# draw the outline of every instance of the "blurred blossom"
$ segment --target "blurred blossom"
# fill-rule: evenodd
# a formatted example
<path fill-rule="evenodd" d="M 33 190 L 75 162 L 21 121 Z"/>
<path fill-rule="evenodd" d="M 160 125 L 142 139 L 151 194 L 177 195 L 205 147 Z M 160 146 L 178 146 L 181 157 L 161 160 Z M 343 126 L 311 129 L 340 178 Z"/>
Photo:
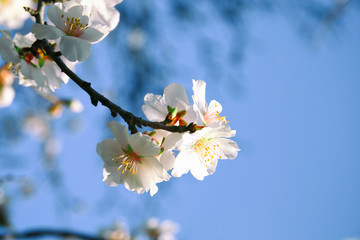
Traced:
<path fill-rule="evenodd" d="M 45 145 L 45 153 L 48 158 L 52 158 L 59 154 L 61 151 L 62 147 L 61 143 L 58 139 L 54 138 L 50 138 L 46 140 Z"/>
<path fill-rule="evenodd" d="M 178 231 L 179 233 L 179 225 L 176 223 L 170 220 L 165 220 L 161 222 L 156 218 L 150 218 L 147 222 L 145 227 L 148 235 L 151 239 L 162 240 L 176 240 L 175 236 Z"/>
<path fill-rule="evenodd" d="M 118 221 L 114 223 L 113 227 L 109 229 L 103 230 L 101 234 L 105 239 L 114 240 L 130 240 L 130 234 L 125 223 Z"/>
<path fill-rule="evenodd" d="M 83 110 L 83 105 L 80 101 L 76 99 L 73 99 L 69 101 L 68 106 L 69 107 L 71 111 L 78 113 L 82 112 Z"/>
<path fill-rule="evenodd" d="M 58 118 L 62 116 L 63 110 L 63 103 L 60 101 L 59 101 L 55 103 L 49 107 L 48 111 L 49 115 L 53 118 Z"/>
<path fill-rule="evenodd" d="M 30 134 L 36 137 L 44 139 L 49 135 L 50 131 L 50 127 L 47 121 L 42 116 L 38 115 L 30 115 L 25 118 L 24 126 L 25 124 L 25 130 Z"/>
<path fill-rule="evenodd" d="M 10 65 L 8 64 L 4 64 L 0 69 L 0 108 L 10 106 L 15 96 L 15 92 L 12 86 L 13 81 L 14 77 L 10 71 Z"/>
<path fill-rule="evenodd" d="M 13 29 L 19 28 L 22 27 L 26 19 L 30 18 L 30 14 L 29 13 L 25 11 L 23 7 L 31 7 L 33 8 L 35 6 L 34 1 L 30 0 L 0 0 L 0 25 L 2 25 L 8 28 Z"/>
<path fill-rule="evenodd" d="M 128 36 L 128 41 L 129 47 L 133 50 L 138 50 L 143 47 L 146 41 L 146 37 L 143 30 L 140 28 L 136 28 L 132 30 Z"/>

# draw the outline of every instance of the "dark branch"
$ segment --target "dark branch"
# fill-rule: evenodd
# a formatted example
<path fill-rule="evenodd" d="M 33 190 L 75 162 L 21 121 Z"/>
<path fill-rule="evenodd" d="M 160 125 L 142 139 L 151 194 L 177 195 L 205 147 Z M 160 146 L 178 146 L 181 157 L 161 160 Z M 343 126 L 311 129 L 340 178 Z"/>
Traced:
<path fill-rule="evenodd" d="M 153 122 L 144 120 L 123 109 L 99 93 L 91 87 L 91 83 L 85 81 L 80 78 L 72 71 L 65 64 L 60 57 L 62 55 L 58 52 L 55 52 L 53 47 L 47 40 L 43 39 L 44 40 L 38 40 L 33 44 L 32 48 L 35 53 L 39 47 L 40 48 L 43 49 L 50 58 L 58 65 L 62 72 L 63 72 L 88 94 L 93 105 L 97 106 L 98 102 L 107 107 L 110 111 L 112 116 L 114 117 L 118 114 L 122 117 L 129 126 L 129 130 L 133 133 L 137 132 L 136 127 L 142 128 L 142 126 L 146 126 L 155 129 L 162 129 L 171 132 L 177 132 L 182 133 L 187 131 L 194 132 L 199 128 L 196 125 L 191 123 L 186 126 L 168 126 L 161 122 Z"/>
<path fill-rule="evenodd" d="M 78 239 L 93 240 L 105 240 L 105 238 L 93 236 L 77 232 L 66 230 L 43 229 L 42 229 L 37 229 L 33 230 L 29 230 L 21 233 L 14 233 L 4 234 L 0 235 L 0 239 L 21 239 L 28 238 L 32 239 L 35 237 L 54 236 L 66 238 L 70 237 Z"/>

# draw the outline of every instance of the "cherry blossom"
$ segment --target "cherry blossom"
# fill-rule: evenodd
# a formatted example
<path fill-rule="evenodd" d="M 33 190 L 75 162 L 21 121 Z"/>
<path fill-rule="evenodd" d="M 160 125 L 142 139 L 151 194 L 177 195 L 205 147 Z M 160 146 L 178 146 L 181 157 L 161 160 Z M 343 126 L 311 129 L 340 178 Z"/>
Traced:
<path fill-rule="evenodd" d="M 9 32 L 5 30 L 0 30 L 3 36 L 0 39 L 0 53 L 2 58 L 5 62 L 12 63 L 12 70 L 19 78 L 19 84 L 27 87 L 31 86 L 36 88 L 43 93 L 52 92 L 56 89 L 61 87 L 61 83 L 68 83 L 68 76 L 60 70 L 60 69 L 52 59 L 45 54 L 40 48 L 35 56 L 30 48 L 36 39 L 31 32 L 24 36 L 19 33 L 15 34 L 14 40 L 12 40 Z M 62 58 L 70 68 L 73 68 L 74 64 L 69 62 Z"/>
<path fill-rule="evenodd" d="M 146 94 L 144 98 L 145 104 L 141 107 L 146 117 L 151 121 L 163 122 L 164 120 L 167 125 L 187 125 L 187 122 L 191 122 L 195 118 L 195 113 L 190 106 L 184 86 L 174 83 L 172 83 L 164 89 L 163 95 L 155 95 L 151 93 Z"/>
<path fill-rule="evenodd" d="M 54 40 L 60 38 L 60 51 L 69 61 L 85 61 L 90 55 L 91 49 L 91 45 L 100 41 L 111 31 L 112 23 L 101 24 L 100 14 L 93 16 L 91 12 L 92 8 L 91 4 L 85 4 L 86 1 L 70 1 L 63 3 L 59 3 L 49 6 L 47 13 L 48 18 L 55 26 L 36 23 L 34 24 L 31 30 L 35 35 L 37 39 L 47 39 Z"/>
<path fill-rule="evenodd" d="M 207 103 L 205 98 L 206 82 L 205 82 L 201 80 L 194 80 L 193 78 L 193 89 L 194 95 L 192 96 L 194 103 L 194 109 L 197 113 L 200 119 L 199 118 L 200 121 L 196 124 L 208 126 L 221 123 L 227 123 L 226 118 L 219 115 L 222 111 L 222 105 L 218 102 L 216 100 L 212 100 L 209 105 Z"/>
<path fill-rule="evenodd" d="M 97 152 L 104 162 L 103 174 L 104 178 L 103 180 L 110 186 L 116 186 L 122 183 L 129 191 L 134 191 L 140 194 L 150 190 L 150 195 L 153 196 L 158 190 L 157 183 L 169 180 L 170 176 L 159 161 L 156 156 L 160 154 L 161 149 L 155 141 L 148 135 L 138 132 L 129 136 L 126 126 L 113 121 L 107 123 L 115 138 L 113 139 L 106 139 L 97 144 Z"/>
<path fill-rule="evenodd" d="M 191 174 L 198 180 L 203 180 L 205 176 L 213 174 L 216 169 L 218 159 L 233 159 L 237 156 L 237 152 L 240 150 L 235 142 L 227 138 L 235 136 L 235 131 L 230 129 L 229 125 L 220 125 L 216 127 L 206 127 L 192 134 L 188 133 L 184 133 L 182 140 L 178 145 L 179 153 L 176 158 L 172 174 L 175 177 L 179 177 L 186 173 L 190 170 Z"/>

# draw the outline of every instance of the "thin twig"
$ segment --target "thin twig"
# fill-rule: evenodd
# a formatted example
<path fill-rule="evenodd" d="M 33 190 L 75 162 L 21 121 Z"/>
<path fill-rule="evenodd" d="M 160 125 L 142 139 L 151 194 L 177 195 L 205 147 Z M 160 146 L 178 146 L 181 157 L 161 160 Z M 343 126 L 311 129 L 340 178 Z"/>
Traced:
<path fill-rule="evenodd" d="M 45 229 L 33 229 L 35 230 L 31 230 L 25 231 L 21 233 L 14 233 L 4 234 L 0 235 L 0 239 L 21 239 L 28 238 L 32 239 L 35 237 L 54 236 L 66 238 L 70 237 L 79 239 L 92 240 L 106 240 L 105 238 L 93 236 L 77 232 L 66 230 Z"/>

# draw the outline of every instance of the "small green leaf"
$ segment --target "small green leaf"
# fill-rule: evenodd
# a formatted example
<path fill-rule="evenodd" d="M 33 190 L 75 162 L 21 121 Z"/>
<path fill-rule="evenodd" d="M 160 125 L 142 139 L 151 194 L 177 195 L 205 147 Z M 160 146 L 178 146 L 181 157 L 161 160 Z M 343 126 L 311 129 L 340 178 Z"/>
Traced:
<path fill-rule="evenodd" d="M 45 62 L 45 58 L 39 58 L 38 63 L 39 67 L 42 68 L 44 66 Z"/>
<path fill-rule="evenodd" d="M 181 110 L 183 111 L 179 111 L 177 114 L 178 118 L 183 118 L 186 114 L 186 110 Z"/>
<path fill-rule="evenodd" d="M 169 106 L 166 108 L 168 108 L 168 112 L 170 117 L 173 118 L 177 115 L 177 108 L 175 108 L 177 107 L 173 108 Z"/>

